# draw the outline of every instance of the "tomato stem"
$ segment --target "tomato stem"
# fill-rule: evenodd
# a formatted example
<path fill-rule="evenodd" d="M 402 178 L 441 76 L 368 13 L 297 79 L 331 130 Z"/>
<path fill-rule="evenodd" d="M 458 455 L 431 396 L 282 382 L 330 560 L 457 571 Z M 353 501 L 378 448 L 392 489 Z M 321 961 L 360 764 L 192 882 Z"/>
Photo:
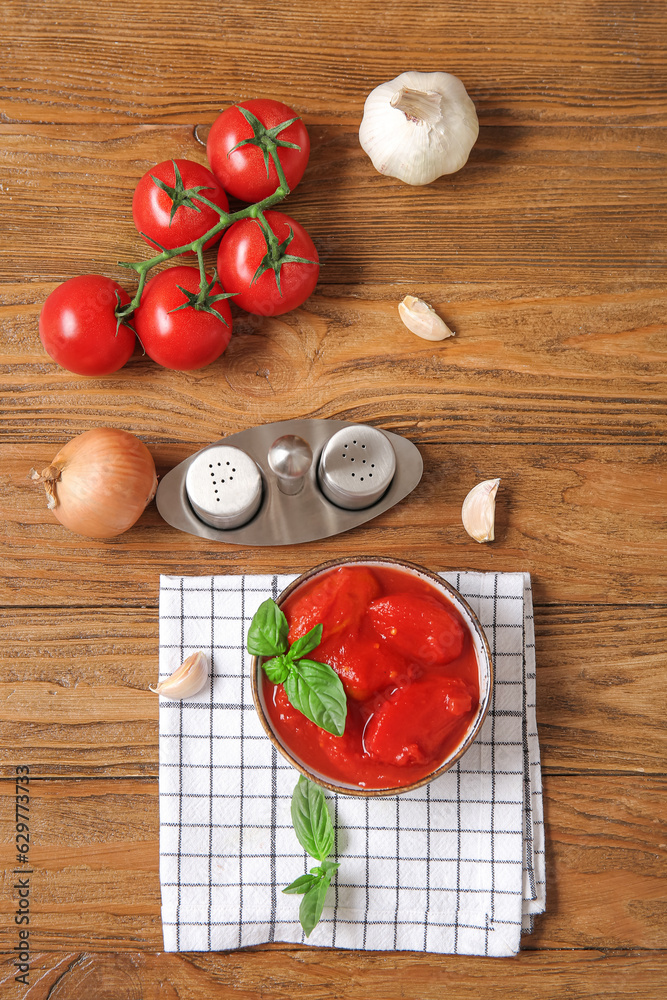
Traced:
<path fill-rule="evenodd" d="M 202 254 L 204 245 L 213 237 L 237 221 L 246 218 L 259 218 L 265 209 L 270 208 L 285 198 L 289 192 L 282 168 L 276 153 L 275 160 L 281 183 L 273 194 L 258 202 L 234 213 L 227 213 L 201 195 L 197 196 L 199 200 L 206 203 L 217 211 L 221 219 L 209 231 L 191 243 L 172 249 L 166 249 L 150 259 L 138 262 L 130 262 L 118 261 L 119 265 L 136 271 L 139 276 L 139 284 L 136 292 L 130 303 L 122 308 L 116 310 L 116 316 L 119 321 L 127 320 L 139 306 L 149 271 L 157 265 L 177 256 L 190 252 L 197 254 L 200 270 L 202 291 L 206 286 L 205 273 Z"/>
<path fill-rule="evenodd" d="M 198 246 L 196 251 L 198 259 L 200 278 L 200 298 L 202 302 L 206 294 L 207 283 L 206 278 L 205 265 L 203 255 L 203 246 Z"/>
<path fill-rule="evenodd" d="M 284 193 L 282 197 L 286 197 L 290 193 L 290 189 L 286 179 L 283 167 L 278 154 L 278 150 L 276 145 L 273 145 L 269 152 L 274 163 L 279 180 L 279 186 L 275 193 L 277 193 L 282 189 Z"/>
<path fill-rule="evenodd" d="M 149 271 L 159 264 L 189 252 L 197 254 L 200 276 L 200 294 L 205 297 L 207 288 L 203 251 L 205 244 L 235 222 L 247 218 L 256 218 L 266 234 L 268 249 L 277 252 L 280 244 L 263 215 L 265 211 L 286 198 L 290 191 L 278 153 L 279 145 L 292 145 L 267 136 L 262 145 L 274 163 L 279 180 L 279 185 L 273 193 L 265 198 L 234 213 L 227 212 L 197 191 L 197 201 L 205 204 L 214 210 L 220 217 L 218 222 L 205 234 L 188 244 L 171 249 L 163 249 L 161 253 L 147 260 L 138 262 L 130 262 L 118 261 L 119 265 L 136 271 L 139 277 L 139 283 L 135 294 L 130 303 L 123 307 L 117 306 L 115 313 L 118 323 L 127 321 L 139 306 Z M 290 123 L 283 123 L 283 127 Z"/>

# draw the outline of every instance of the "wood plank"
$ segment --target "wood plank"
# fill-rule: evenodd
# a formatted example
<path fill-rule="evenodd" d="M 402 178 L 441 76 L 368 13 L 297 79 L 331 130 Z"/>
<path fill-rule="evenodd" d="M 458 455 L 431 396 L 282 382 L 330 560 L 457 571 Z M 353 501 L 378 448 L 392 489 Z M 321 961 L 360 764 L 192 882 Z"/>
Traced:
<path fill-rule="evenodd" d="M 199 9 L 196 19 L 182 18 L 182 7 L 172 0 L 144 0 L 130 8 L 116 0 L 99 7 L 85 1 L 50 0 L 49 5 L 29 5 L 22 0 L 5 2 L 5 115 L 11 120 L 28 122 L 144 119 L 162 121 L 212 120 L 223 103 L 256 96 L 277 97 L 324 120 L 359 121 L 365 97 L 374 86 L 411 67 L 450 70 L 464 79 L 482 120 L 500 122 L 665 123 L 664 12 L 660 6 L 620 0 L 612 6 L 569 0 L 559 4 L 534 5 L 527 0 L 495 0 L 479 7 L 461 4 L 429 7 L 427 14 L 393 0 L 371 0 L 361 5 L 350 0 L 336 0 L 315 11 L 293 0 L 275 4 L 252 0 Z"/>
<path fill-rule="evenodd" d="M 0 653 L 3 665 L 0 687 L 0 773 L 12 775 L 17 764 L 28 765 L 39 778 L 57 775 L 74 776 L 157 775 L 158 700 L 147 689 L 157 678 L 157 608 L 43 609 L 37 616 L 34 609 L 14 608 L 0 611 Z M 555 774 L 564 771 L 662 773 L 667 756 L 666 735 L 656 708 L 656 692 L 661 690 L 667 647 L 667 607 L 536 606 L 535 613 L 538 670 L 537 705 L 543 771 Z"/>
<path fill-rule="evenodd" d="M 25 763 L 40 777 L 57 774 L 92 773 L 99 775 L 157 774 L 158 750 L 158 708 L 156 696 L 148 691 L 148 685 L 156 683 L 158 635 L 156 607 L 149 609 L 97 609 L 69 612 L 58 609 L 44 609 L 36 622 L 34 610 L 18 608 L 2 613 L 2 671 L 0 725 L 2 732 L 0 751 L 5 775 L 13 773 L 15 765 Z M 21 761 L 13 760 L 20 746 Z"/>
<path fill-rule="evenodd" d="M 97 951 L 159 951 L 162 946 L 158 868 L 158 805 L 156 780 L 66 780 L 31 781 L 31 853 L 32 875 L 31 942 L 35 951 L 65 951 L 85 948 Z M 663 875 L 665 850 L 663 833 L 665 782 L 654 777 L 546 776 L 545 805 L 548 837 L 547 912 L 537 920 L 533 935 L 523 937 L 525 948 L 664 948 L 667 944 Z M 1 781 L 0 790 L 5 799 L 0 814 L 1 841 L 0 856 L 5 870 L 1 909 L 0 943 L 10 951 L 17 930 L 9 917 L 17 905 L 12 900 L 13 864 L 13 782 Z"/>
<path fill-rule="evenodd" d="M 330 558 L 367 552 L 398 556 L 437 569 L 474 567 L 479 570 L 526 571 L 532 573 L 536 603 L 664 603 L 666 549 L 664 448 L 626 446 L 549 447 L 541 445 L 419 444 L 426 465 L 422 481 L 408 500 L 354 531 L 297 547 L 246 548 L 202 539 L 167 527 L 152 503 L 132 530 L 109 542 L 86 539 L 64 530 L 47 509 L 39 488 L 26 477 L 32 465 L 47 464 L 58 449 L 35 440 L 32 444 L 2 446 L 0 453 L 8 478 L 0 487 L 0 515 L 5 521 L 5 548 L 0 590 L 0 604 L 15 606 L 81 605 L 81 581 L 85 581 L 87 605 L 156 604 L 159 573 L 194 575 L 241 572 L 300 572 Z M 502 479 L 496 506 L 496 542 L 481 546 L 466 535 L 459 520 L 462 500 L 475 482 L 496 476 Z M 161 474 L 195 449 L 148 441 Z M 404 414 L 379 422 L 389 429 L 412 432 L 415 418 Z"/>
<path fill-rule="evenodd" d="M 310 231 L 323 261 L 322 280 L 331 285 L 367 283 L 516 280 L 579 283 L 587 277 L 618 281 L 660 279 L 667 242 L 663 228 L 667 142 L 663 128 L 485 127 L 464 170 L 417 189 L 377 174 L 359 144 L 356 129 L 340 125 L 316 125 L 307 119 L 311 136 L 311 156 L 305 177 L 283 206 Z M 0 281 L 60 279 L 99 270 L 127 283 L 129 275 L 115 261 L 144 259 L 151 254 L 134 229 L 131 212 L 132 195 L 139 178 L 158 161 L 180 156 L 206 162 L 204 147 L 196 140 L 193 126 L 101 125 L 71 127 L 48 125 L 26 131 L 25 126 L 0 125 L 3 196 L 13 211 L 21 214 L 21 226 L 12 229 L 12 253 L 0 261 Z"/>
<path fill-rule="evenodd" d="M 579 777 L 575 775 L 571 777 L 546 777 L 545 814 L 547 829 L 547 894 L 551 885 L 553 899 L 547 901 L 548 914 L 536 921 L 535 930 L 529 941 L 529 947 L 566 946 L 576 928 L 577 947 L 596 947 L 604 936 L 613 948 L 623 940 L 641 940 L 646 947 L 664 947 L 667 940 L 667 901 L 665 897 L 664 870 L 665 779 Z"/>
<path fill-rule="evenodd" d="M 667 609 L 653 605 L 634 608 L 622 606 L 539 607 L 535 608 L 538 725 L 543 770 L 553 772 L 568 770 L 633 770 L 664 773 L 667 749 L 660 695 L 667 645 Z"/>
<path fill-rule="evenodd" d="M 301 310 L 271 320 L 236 311 L 232 342 L 222 358 L 206 369 L 189 373 L 169 372 L 137 353 L 127 366 L 108 378 L 84 378 L 64 371 L 47 357 L 38 338 L 38 312 L 55 283 L 0 285 L 0 313 L 6 333 L 0 352 L 4 372 L 0 398 L 0 435 L 4 441 L 48 440 L 59 443 L 97 423 L 124 427 L 156 440 L 204 443 L 254 424 L 300 416 L 329 416 L 367 420 L 409 431 L 416 441 L 621 443 L 663 443 L 667 421 L 665 394 L 667 378 L 666 291 L 658 282 L 605 288 L 591 281 L 564 288 L 546 284 L 521 287 L 513 282 L 487 284 L 369 285 L 361 298 L 354 286 L 322 286 Z M 436 345 L 414 336 L 401 324 L 396 306 L 408 289 L 434 304 L 458 334 Z"/>
<path fill-rule="evenodd" d="M 371 953 L 292 948 L 284 950 L 252 948 L 240 953 L 172 955 L 143 953 L 41 952 L 30 959 L 32 995 L 55 1000 L 119 1000 L 259 1000 L 290 1000 L 301 994 L 312 1000 L 395 1000 L 400 991 L 401 1000 L 441 1000 L 445 981 L 449 1000 L 504 1000 L 511 996 L 520 1000 L 600 1000 L 664 1000 L 665 960 L 664 952 L 610 951 L 525 951 L 511 959 L 479 959 L 466 956 L 425 956 L 408 953 Z M 0 969 L 0 985 L 15 990 L 11 960 L 6 958 Z"/>

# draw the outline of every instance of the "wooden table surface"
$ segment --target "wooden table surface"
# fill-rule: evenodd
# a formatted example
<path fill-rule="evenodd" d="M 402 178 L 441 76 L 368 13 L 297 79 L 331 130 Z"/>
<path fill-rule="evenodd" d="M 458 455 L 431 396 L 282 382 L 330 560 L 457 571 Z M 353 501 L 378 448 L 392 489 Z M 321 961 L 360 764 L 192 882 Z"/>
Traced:
<path fill-rule="evenodd" d="M 665 983 L 664 681 L 667 622 L 665 511 L 665 250 L 667 9 L 643 0 L 489 0 L 467 3 L 236 0 L 197 8 L 171 1 L 4 0 L 0 165 L 2 339 L 1 501 L 4 519 L 0 701 L 2 765 L 2 997 L 58 1000 L 393 998 L 660 997 Z M 163 955 L 158 874 L 157 700 L 146 688 L 156 677 L 158 575 L 302 571 L 328 557 L 360 553 L 399 555 L 434 567 L 531 572 L 536 606 L 539 722 L 547 830 L 548 908 L 516 959 L 498 960 L 404 953 L 358 953 L 279 945 L 221 954 Z M 276 320 L 237 314 L 231 346 L 218 362 L 195 374 L 172 373 L 137 355 L 115 376 L 88 380 L 60 370 L 42 351 L 36 325 L 43 300 L 63 279 L 92 270 L 132 285 L 116 261 L 148 256 L 131 223 L 132 190 L 143 172 L 160 160 L 180 156 L 206 161 L 201 138 L 222 107 L 258 95 L 292 104 L 309 127 L 313 153 L 304 179 L 285 206 L 313 235 L 325 265 L 316 291 L 303 307 Z M 323 542 L 273 549 L 217 545 L 170 529 L 151 505 L 134 528 L 109 544 L 78 537 L 57 525 L 27 474 L 78 432 L 101 425 L 125 428 L 145 440 L 162 474 L 204 444 L 247 427 L 289 417 L 328 417 L 366 422 L 406 435 L 424 455 L 424 478 L 410 499 L 363 527 Z M 409 68 L 450 70 L 465 81 L 482 125 L 469 162 L 462 172 L 417 189 L 376 174 L 356 138 L 365 96 L 377 84 Z M 31 985 L 15 983 L 15 767 L 31 768 Z M 460 502 L 474 482 L 500 476 L 495 543 L 478 546 L 460 527 Z M 415 338 L 399 322 L 396 305 L 409 292 L 434 304 L 458 336 L 436 345 Z"/>

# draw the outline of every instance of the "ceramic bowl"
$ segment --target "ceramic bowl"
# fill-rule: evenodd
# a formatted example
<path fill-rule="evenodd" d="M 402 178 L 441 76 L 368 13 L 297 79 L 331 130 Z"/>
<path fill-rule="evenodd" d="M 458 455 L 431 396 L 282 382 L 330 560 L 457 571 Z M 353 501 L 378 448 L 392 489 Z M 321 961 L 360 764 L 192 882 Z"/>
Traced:
<path fill-rule="evenodd" d="M 451 768 L 465 753 L 478 735 L 488 710 L 493 686 L 493 667 L 490 649 L 484 632 L 476 616 L 464 598 L 450 585 L 432 571 L 412 563 L 387 557 L 356 557 L 330 561 L 316 566 L 300 576 L 283 591 L 277 599 L 279 607 L 289 597 L 319 575 L 341 566 L 389 567 L 416 575 L 436 588 L 456 609 L 469 630 L 477 660 L 480 697 L 478 708 L 462 738 L 446 757 L 438 762 L 429 773 L 410 784 L 387 788 L 364 787 L 332 778 L 322 773 L 299 756 L 274 729 L 266 707 L 262 681 L 262 657 L 252 657 L 251 676 L 253 698 L 258 715 L 265 732 L 275 747 L 299 772 L 333 792 L 347 795 L 368 797 L 385 796 L 408 792 L 427 784 Z M 310 655 L 317 660 L 317 649 Z"/>

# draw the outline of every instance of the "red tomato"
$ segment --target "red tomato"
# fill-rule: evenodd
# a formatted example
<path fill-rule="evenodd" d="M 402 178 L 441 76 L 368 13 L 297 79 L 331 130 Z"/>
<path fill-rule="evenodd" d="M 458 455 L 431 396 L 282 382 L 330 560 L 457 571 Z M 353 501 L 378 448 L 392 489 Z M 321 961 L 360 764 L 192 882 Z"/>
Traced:
<path fill-rule="evenodd" d="M 225 295 L 223 287 L 207 278 L 209 285 L 208 308 L 197 308 L 192 304 L 199 294 L 200 280 L 198 268 L 178 266 L 160 272 L 146 284 L 139 307 L 134 314 L 135 329 L 147 355 L 161 365 L 172 370 L 185 371 L 203 368 L 219 357 L 229 344 L 232 328 L 232 317 L 227 298 L 215 302 L 215 295 Z"/>
<path fill-rule="evenodd" d="M 428 763 L 437 760 L 449 732 L 473 706 L 472 695 L 460 679 L 431 675 L 419 681 L 396 689 L 369 721 L 364 733 L 364 747 L 372 757 L 384 763 L 405 766 Z"/>
<path fill-rule="evenodd" d="M 39 320 L 39 336 L 47 354 L 63 368 L 80 375 L 97 376 L 109 374 L 118 370 L 127 362 L 134 350 L 136 339 L 133 330 L 127 325 L 117 326 L 115 311 L 118 302 L 124 306 L 131 300 L 123 288 L 105 276 L 90 274 L 73 277 L 57 287 L 47 298 L 42 308 Z"/>
<path fill-rule="evenodd" d="M 460 656 L 464 641 L 464 631 L 462 626 L 436 598 L 408 593 L 396 593 L 379 599 L 371 604 L 368 610 L 369 619 L 376 631 L 386 642 L 389 648 L 403 655 L 412 657 L 424 663 L 445 664 Z"/>
<path fill-rule="evenodd" d="M 290 643 L 304 635 L 319 623 L 323 624 L 323 641 L 325 642 L 345 630 L 355 634 L 369 604 L 381 592 L 379 583 L 372 570 L 361 567 L 342 567 L 326 574 L 322 580 L 315 580 L 311 588 L 300 588 L 297 597 L 286 601 L 284 610 L 290 624 L 289 637 Z M 318 658 L 321 645 L 313 653 L 314 658 Z"/>
<path fill-rule="evenodd" d="M 461 654 L 445 668 L 427 643 L 437 638 L 441 612 L 447 612 L 446 600 L 429 582 L 400 570 L 381 565 L 347 565 L 324 572 L 301 586 L 281 605 L 290 625 L 289 639 L 293 641 L 321 621 L 323 628 L 323 641 L 310 655 L 316 660 L 331 665 L 341 678 L 347 697 L 347 717 L 343 737 L 332 736 L 314 725 L 289 706 L 281 684 L 276 688 L 265 675 L 262 683 L 271 725 L 286 747 L 323 775 L 368 788 L 398 788 L 424 777 L 461 746 L 479 704 L 479 667 L 473 643 L 463 619 L 464 640 Z M 387 639 L 378 633 L 368 608 L 388 612 L 381 626 L 389 625 Z M 415 598 L 412 624 L 406 598 Z M 451 612 L 455 633 L 459 615 L 452 605 Z M 391 643 L 397 638 L 406 642 L 401 651 Z M 389 605 L 396 601 L 393 624 Z"/>
<path fill-rule="evenodd" d="M 275 100 L 255 99 L 246 101 L 225 110 L 214 122 L 207 141 L 207 156 L 213 172 L 227 191 L 239 199 L 249 202 L 257 202 L 273 194 L 279 185 L 279 179 L 273 158 L 256 143 L 237 146 L 249 139 L 254 140 L 260 130 L 251 120 L 257 119 L 270 133 L 277 146 L 277 153 L 290 189 L 294 189 L 303 175 L 309 157 L 310 145 L 307 130 L 301 120 L 290 107 Z M 282 124 L 294 118 L 298 119 L 285 128 L 279 129 Z M 245 109 L 250 113 L 251 121 L 247 120 L 240 109 Z"/>
<path fill-rule="evenodd" d="M 218 252 L 217 267 L 226 287 L 235 292 L 235 303 L 250 313 L 267 316 L 280 315 L 301 305 L 311 294 L 317 282 L 319 270 L 317 251 L 305 229 L 297 222 L 285 214 L 274 211 L 266 211 L 265 218 L 277 241 L 270 250 L 268 239 L 258 219 L 243 219 L 235 223 L 225 232 Z"/>
<path fill-rule="evenodd" d="M 225 211 L 229 208 L 226 195 L 218 181 L 208 169 L 196 162 L 185 159 L 163 161 L 147 172 L 140 180 L 134 192 L 132 208 L 134 222 L 138 231 L 149 245 L 158 249 L 164 248 L 173 249 L 187 244 L 201 237 L 220 221 L 218 213 L 197 198 L 195 188 L 201 188 L 199 193 Z M 206 242 L 205 249 L 213 245 L 220 237 L 220 233 Z"/>
<path fill-rule="evenodd" d="M 376 693 L 410 679 L 415 670 L 411 664 L 406 665 L 404 659 L 388 650 L 384 644 L 360 633 L 342 640 L 339 635 L 322 642 L 312 654 L 314 658 L 331 666 L 339 676 L 348 695 L 357 701 L 364 701 L 371 698 Z"/>
<path fill-rule="evenodd" d="M 322 729 L 317 729 L 316 737 L 328 760 L 339 766 L 345 775 L 345 771 L 349 766 L 350 760 L 354 758 L 362 739 L 362 729 L 356 714 L 348 712 L 345 731 L 342 736 L 338 737 Z"/>

